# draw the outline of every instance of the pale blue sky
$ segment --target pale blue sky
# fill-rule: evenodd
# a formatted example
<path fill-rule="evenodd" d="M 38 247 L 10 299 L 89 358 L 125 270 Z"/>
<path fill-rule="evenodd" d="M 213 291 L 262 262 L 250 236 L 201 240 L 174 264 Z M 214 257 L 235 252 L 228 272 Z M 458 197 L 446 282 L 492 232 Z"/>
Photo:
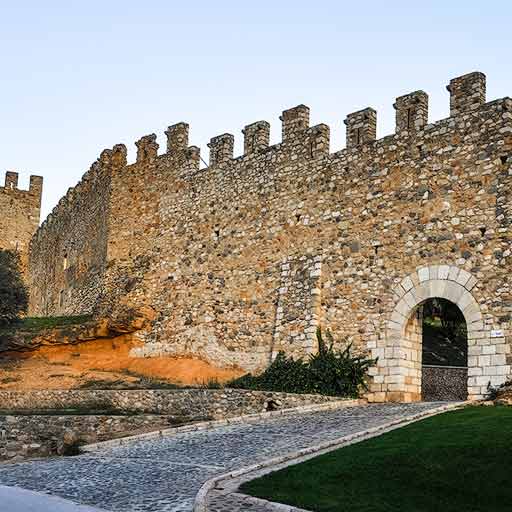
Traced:
<path fill-rule="evenodd" d="M 148 133 L 157 132 L 162 152 L 166 146 L 163 132 L 167 126 L 183 120 L 191 124 L 191 144 L 200 146 L 204 160 L 208 160 L 206 143 L 213 136 L 226 132 L 236 135 L 235 155 L 241 153 L 242 126 L 263 119 L 272 123 L 272 143 L 280 140 L 280 112 L 301 102 L 310 106 L 312 124 L 326 122 L 331 128 L 331 149 L 341 149 L 345 143 L 343 120 L 348 113 L 370 105 L 378 110 L 378 138 L 394 131 L 394 97 L 421 88 L 430 95 L 430 121 L 435 121 L 448 115 L 448 92 L 444 89 L 450 78 L 475 70 L 483 71 L 488 76 L 488 100 L 512 94 L 511 37 L 512 3 L 508 1 L 322 1 L 159 1 L 10 1 L 0 0 L 0 170 L 20 170 L 22 187 L 27 185 L 30 173 L 44 175 L 43 219 L 69 187 L 74 185 L 103 149 L 122 142 L 128 145 L 130 159 L 134 159 L 134 141 Z"/>

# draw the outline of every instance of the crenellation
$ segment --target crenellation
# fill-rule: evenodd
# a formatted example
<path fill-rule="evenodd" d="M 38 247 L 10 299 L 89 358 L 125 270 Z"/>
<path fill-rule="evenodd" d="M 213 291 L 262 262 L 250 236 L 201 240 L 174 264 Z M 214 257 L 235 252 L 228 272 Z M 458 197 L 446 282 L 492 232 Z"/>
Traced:
<path fill-rule="evenodd" d="M 184 151 L 188 147 L 189 141 L 189 124 L 182 122 L 169 126 L 165 133 L 167 137 L 167 152 L 171 153 L 175 152 Z"/>
<path fill-rule="evenodd" d="M 447 87 L 450 94 L 450 115 L 455 116 L 475 110 L 486 102 L 486 76 L 480 72 L 474 72 L 452 79 Z"/>
<path fill-rule="evenodd" d="M 106 166 L 110 165 L 112 156 L 112 150 L 110 149 L 105 149 L 100 153 L 99 162 L 101 166 Z"/>
<path fill-rule="evenodd" d="M 428 123 L 428 95 L 423 91 L 417 91 L 398 97 L 393 105 L 396 111 L 396 133 L 411 135 L 423 129 Z"/>
<path fill-rule="evenodd" d="M 375 110 L 371 108 L 367 108 L 350 114 L 348 114 L 344 122 L 346 126 L 346 146 L 348 150 L 376 140 L 376 130 L 377 114 Z"/>
<path fill-rule="evenodd" d="M 244 154 L 249 155 L 254 153 L 258 153 L 268 148 L 270 139 L 270 124 L 265 121 L 258 121 L 245 126 L 241 133 L 244 135 Z"/>
<path fill-rule="evenodd" d="M 41 200 L 43 185 L 43 177 L 35 175 L 31 175 L 29 179 L 30 179 L 29 184 L 29 191 L 35 196 L 39 198 L 39 202 Z"/>
<path fill-rule="evenodd" d="M 157 137 L 155 133 L 148 135 L 144 136 L 135 143 L 137 150 L 137 155 L 136 159 L 137 163 L 140 163 L 148 161 L 152 161 L 156 159 L 158 155 L 158 150 L 159 146 L 156 141 Z"/>
<path fill-rule="evenodd" d="M 310 117 L 310 108 L 302 104 L 282 112 L 280 119 L 282 122 L 282 142 L 288 142 L 293 141 L 309 127 Z"/>
<path fill-rule="evenodd" d="M 226 133 L 221 135 L 211 138 L 208 147 L 210 150 L 209 166 L 212 167 L 221 165 L 233 159 L 234 141 L 234 135 Z"/>
<path fill-rule="evenodd" d="M 112 151 L 111 161 L 113 166 L 117 168 L 122 168 L 126 167 L 127 163 L 127 147 L 123 144 L 117 144 L 113 146 Z"/>
<path fill-rule="evenodd" d="M 30 176 L 30 185 L 29 190 L 22 190 L 18 188 L 18 182 L 19 176 L 18 172 L 8 171 L 5 175 L 5 186 L 0 188 L 0 249 L 12 250 L 19 253 L 21 262 L 22 272 L 26 273 L 30 240 L 36 231 L 39 223 L 43 180 L 40 176 Z"/>
<path fill-rule="evenodd" d="M 313 158 L 323 155 L 329 155 L 330 143 L 330 128 L 325 124 L 319 124 L 308 129 L 307 133 L 309 141 L 309 156 Z"/>
<path fill-rule="evenodd" d="M 5 175 L 5 188 L 8 189 L 17 189 L 18 187 L 18 183 L 19 175 L 17 172 L 7 171 Z"/>

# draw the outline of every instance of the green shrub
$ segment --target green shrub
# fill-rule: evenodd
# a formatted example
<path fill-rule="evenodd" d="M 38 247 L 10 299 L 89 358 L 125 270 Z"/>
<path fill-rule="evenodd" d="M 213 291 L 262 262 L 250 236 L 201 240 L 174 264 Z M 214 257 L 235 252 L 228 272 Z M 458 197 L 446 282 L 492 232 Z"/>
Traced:
<path fill-rule="evenodd" d="M 224 386 L 217 378 L 211 377 L 205 380 L 204 380 L 197 385 L 200 389 L 220 389 L 224 388 Z"/>
<path fill-rule="evenodd" d="M 485 395 L 485 400 L 495 400 L 499 398 L 500 392 L 508 390 L 505 388 L 511 388 L 512 386 L 512 380 L 507 380 L 506 382 L 500 385 L 494 386 L 491 385 L 490 380 L 488 383 L 487 387 L 487 391 Z"/>
<path fill-rule="evenodd" d="M 367 389 L 366 380 L 368 369 L 376 363 L 376 359 L 352 355 L 351 351 L 352 345 L 348 344 L 344 350 L 333 349 L 334 341 L 330 331 L 326 333 L 328 345 L 323 338 L 322 331 L 317 328 L 318 352 L 310 356 L 305 362 L 302 358 L 296 360 L 282 352 L 278 353 L 277 357 L 265 371 L 259 375 L 247 374 L 228 383 L 226 387 L 286 392 L 293 393 L 315 393 L 334 396 L 357 397 L 362 389 Z"/>

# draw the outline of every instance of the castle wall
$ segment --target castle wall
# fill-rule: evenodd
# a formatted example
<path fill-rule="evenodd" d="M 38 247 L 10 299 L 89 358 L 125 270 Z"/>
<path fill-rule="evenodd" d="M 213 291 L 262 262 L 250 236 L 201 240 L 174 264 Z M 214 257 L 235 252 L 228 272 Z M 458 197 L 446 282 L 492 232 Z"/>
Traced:
<path fill-rule="evenodd" d="M 105 271 L 111 170 L 108 152 L 104 152 L 100 158 L 83 177 L 80 183 L 68 191 L 34 235 L 30 245 L 29 272 L 30 301 L 29 314 L 35 316 L 58 316 L 88 314 L 92 312 L 102 293 L 103 275 Z"/>
<path fill-rule="evenodd" d="M 347 115 L 347 149 L 333 154 L 329 152 L 329 129 L 324 124 L 309 128 L 309 109 L 303 105 L 283 112 L 283 142 L 268 147 L 269 124 L 262 121 L 244 127 L 244 155 L 233 159 L 233 135 L 223 134 L 210 141 L 210 166 L 199 170 L 199 149 L 188 146 L 187 126 L 182 123 L 169 128 L 167 153 L 159 156 L 154 136 L 143 137 L 137 144 L 137 162 L 112 172 L 106 256 L 108 265 L 103 284 L 103 311 L 115 311 L 121 308 L 151 306 L 157 314 L 143 347 L 133 351 L 135 357 L 150 357 L 165 354 L 194 354 L 218 365 L 236 365 L 252 371 L 263 368 L 280 349 L 298 357 L 316 350 L 315 330 L 318 324 L 331 329 L 341 345 L 350 340 L 356 350 L 368 352 L 386 362 L 375 372 L 371 391 L 385 397 L 408 386 L 410 398 L 419 384 L 408 373 L 408 354 L 389 337 L 398 315 L 405 319 L 417 304 L 411 304 L 410 311 L 395 312 L 398 299 L 396 288 L 406 276 L 430 264 L 453 265 L 453 280 L 464 271 L 474 280 L 471 293 L 480 311 L 469 356 L 474 358 L 469 377 L 470 396 L 481 396 L 485 380 L 498 385 L 510 372 L 510 318 L 512 295 L 510 272 L 510 214 L 512 130 L 512 101 L 507 98 L 485 104 L 485 78 L 477 72 L 451 81 L 451 117 L 428 125 L 428 98 L 421 90 L 396 99 L 397 127 L 396 134 L 376 140 L 376 112 L 369 108 Z M 493 331 L 504 337 L 497 345 L 486 344 Z"/>
<path fill-rule="evenodd" d="M 252 369 L 263 367 L 280 348 L 298 356 L 315 350 L 314 330 L 321 324 L 360 348 L 384 357 L 387 323 L 395 302 L 392 285 L 417 268 L 432 263 L 452 264 L 471 273 L 479 283 L 473 291 L 485 314 L 485 323 L 508 334 L 511 300 L 507 262 L 510 231 L 508 210 L 510 131 L 510 99 L 482 105 L 431 125 L 427 125 L 378 140 L 360 140 L 354 147 L 329 155 L 327 127 L 308 128 L 304 124 L 281 144 L 235 159 L 228 157 L 204 170 L 191 172 L 169 168 L 169 156 L 158 157 L 152 164 L 162 179 L 154 234 L 144 252 L 151 260 L 141 285 L 126 296 L 127 301 L 151 303 L 160 316 L 139 355 L 150 356 L 165 353 L 194 353 L 210 360 Z M 502 371 L 509 363 L 509 341 L 499 358 Z M 357 123 L 364 123 L 366 114 L 357 113 Z M 502 376 L 488 375 L 489 382 L 497 382 Z M 371 114 L 365 120 L 374 123 Z"/>
<path fill-rule="evenodd" d="M 29 243 L 39 224 L 42 188 L 43 178 L 36 176 L 30 176 L 30 190 L 18 190 L 18 172 L 7 172 L 5 178 L 5 186 L 0 188 L 0 249 L 6 249 L 19 252 L 23 271 L 25 271 L 28 263 Z"/>

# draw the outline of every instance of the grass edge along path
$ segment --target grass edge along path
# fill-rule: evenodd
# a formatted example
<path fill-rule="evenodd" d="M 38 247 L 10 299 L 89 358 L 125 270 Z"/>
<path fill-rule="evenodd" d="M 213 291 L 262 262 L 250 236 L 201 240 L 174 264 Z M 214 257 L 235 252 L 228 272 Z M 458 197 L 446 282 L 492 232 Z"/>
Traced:
<path fill-rule="evenodd" d="M 512 501 L 512 408 L 500 407 L 469 407 L 428 418 L 363 442 L 348 446 L 245 483 L 241 487 L 241 491 L 253 496 L 318 512 L 431 512 L 439 510 L 446 512 L 495 512 L 508 510 Z"/>

